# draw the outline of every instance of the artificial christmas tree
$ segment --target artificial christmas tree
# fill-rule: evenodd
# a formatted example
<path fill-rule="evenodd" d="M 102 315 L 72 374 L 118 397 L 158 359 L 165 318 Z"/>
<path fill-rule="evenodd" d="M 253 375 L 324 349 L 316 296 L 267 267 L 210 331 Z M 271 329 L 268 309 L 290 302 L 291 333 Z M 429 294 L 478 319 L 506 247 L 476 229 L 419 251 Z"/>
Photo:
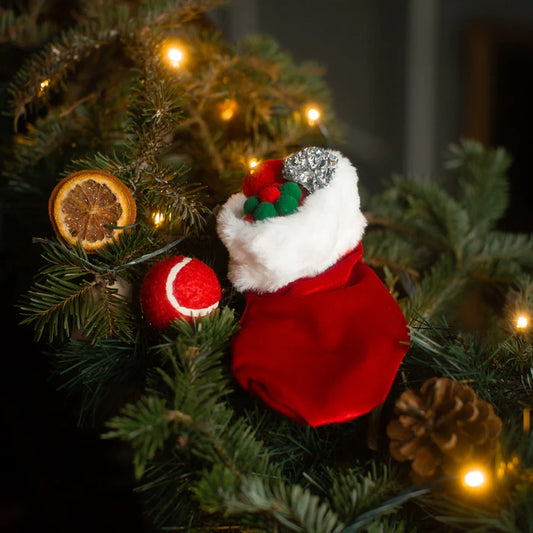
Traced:
<path fill-rule="evenodd" d="M 230 345 L 238 334 L 245 303 L 227 278 L 250 264 L 234 255 L 228 272 L 228 255 L 217 234 L 216 219 L 223 220 L 228 197 L 239 195 L 240 225 L 274 227 L 297 218 L 320 191 L 308 190 L 304 179 L 291 191 L 269 173 L 279 171 L 279 162 L 257 167 L 258 173 L 241 185 L 253 162 L 285 160 L 310 145 L 329 151 L 334 142 L 335 122 L 324 81 L 310 65 L 296 65 L 269 39 L 252 39 L 232 46 L 225 42 L 205 12 L 218 3 L 204 0 L 114 2 L 102 0 L 96 3 L 79 2 L 76 21 L 39 19 L 38 10 L 23 14 L 1 12 L 5 25 L 29 56 L 11 79 L 8 107 L 16 128 L 6 139 L 4 171 L 8 193 L 20 204 L 33 202 L 35 213 L 48 219 L 47 201 L 57 184 L 76 170 L 114 176 L 133 195 L 136 216 L 121 222 L 118 209 L 101 223 L 106 238 L 88 255 L 83 239 L 72 242 L 52 224 L 30 226 L 42 259 L 35 279 L 17 302 L 24 323 L 49 355 L 61 388 L 76 394 L 82 424 L 92 421 L 106 440 L 127 442 L 144 508 L 157 527 L 195 531 L 209 530 L 304 531 L 328 532 L 478 529 L 501 531 L 531 530 L 531 473 L 533 448 L 528 419 L 533 389 L 531 330 L 523 319 L 533 312 L 533 238 L 497 230 L 507 204 L 507 153 L 465 141 L 451 147 L 443 183 L 398 178 L 360 207 L 368 224 L 363 240 L 365 273 L 373 267 L 386 299 L 407 318 L 411 343 L 388 395 L 345 421 L 314 428 L 273 411 L 240 388 L 231 372 Z M 459 470 L 425 485 L 412 485 L 409 463 L 394 461 L 386 432 L 397 398 L 431 378 L 449 378 L 471 387 L 478 399 L 504 421 L 500 437 L 490 433 L 497 453 L 480 466 L 492 482 L 483 493 L 461 487 Z M 212 267 L 221 285 L 219 308 L 201 318 L 174 321 L 161 333 L 143 318 L 142 284 L 153 266 L 173 256 L 196 258 Z M 305 283 L 339 265 L 363 237 L 359 226 L 347 242 L 315 272 L 307 260 L 293 281 L 267 274 L 265 286 L 272 292 L 306 276 Z M 464 331 L 466 302 L 474 295 L 483 302 L 483 330 Z M 296 383 L 313 371 L 303 361 L 293 370 Z M 120 209 L 133 213 L 133 204 L 116 187 Z M 323 112 L 309 121 L 304 115 L 311 103 Z M 321 316 L 316 328 L 323 342 L 328 334 Z M 358 203 L 353 187 L 345 193 L 348 204 Z M 36 43 L 43 45 L 36 55 L 31 54 Z M 342 341 L 339 354 L 348 358 Z M 368 343 L 369 355 L 378 343 Z M 383 332 L 392 326 L 384 319 Z M 335 390 L 335 382 L 322 383 Z"/>

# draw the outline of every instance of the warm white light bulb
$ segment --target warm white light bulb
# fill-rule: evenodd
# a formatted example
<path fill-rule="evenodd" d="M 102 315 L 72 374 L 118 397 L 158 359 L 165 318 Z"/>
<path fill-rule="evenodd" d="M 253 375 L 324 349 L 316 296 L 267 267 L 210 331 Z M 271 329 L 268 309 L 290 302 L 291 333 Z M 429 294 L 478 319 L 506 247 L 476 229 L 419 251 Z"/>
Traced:
<path fill-rule="evenodd" d="M 221 108 L 220 115 L 221 119 L 225 121 L 230 121 L 234 116 L 237 110 L 238 106 L 237 102 L 231 99 L 227 99 L 221 104 Z"/>
<path fill-rule="evenodd" d="M 318 109 L 314 108 L 310 108 L 307 112 L 307 116 L 311 124 L 317 121 L 320 117 L 320 113 Z"/>
<path fill-rule="evenodd" d="M 254 168 L 259 164 L 259 161 L 256 159 L 254 158 L 249 161 L 249 167 L 253 169 Z"/>
<path fill-rule="evenodd" d="M 46 79 L 40 83 L 40 89 L 39 94 L 42 94 L 45 90 L 50 84 L 50 79 Z"/>
<path fill-rule="evenodd" d="M 464 478 L 464 482 L 466 486 L 473 488 L 477 488 L 482 486 L 485 482 L 485 476 L 482 471 L 478 470 L 471 470 L 465 474 Z"/>
<path fill-rule="evenodd" d="M 161 224 L 162 223 L 164 219 L 164 215 L 162 213 L 158 212 L 157 212 L 153 214 L 153 216 L 154 224 L 157 226 Z"/>
<path fill-rule="evenodd" d="M 528 325 L 528 318 L 525 316 L 519 316 L 516 321 L 516 328 L 519 329 L 523 329 L 527 327 Z"/>
<path fill-rule="evenodd" d="M 174 67 L 178 67 L 183 59 L 183 53 L 179 48 L 175 47 L 170 47 L 167 51 L 167 56 L 170 62 Z"/>

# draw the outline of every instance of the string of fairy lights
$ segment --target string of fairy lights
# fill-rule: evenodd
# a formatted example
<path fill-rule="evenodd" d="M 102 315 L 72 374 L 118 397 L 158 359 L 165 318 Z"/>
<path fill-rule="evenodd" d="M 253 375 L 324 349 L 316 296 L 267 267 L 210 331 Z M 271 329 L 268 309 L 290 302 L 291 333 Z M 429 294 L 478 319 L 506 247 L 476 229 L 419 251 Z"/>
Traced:
<path fill-rule="evenodd" d="M 457 476 L 463 486 L 470 491 L 483 492 L 491 485 L 492 476 L 489 469 L 484 466 L 470 465 Z M 184 50 L 175 44 L 167 44 L 162 49 L 163 58 L 172 68 L 180 68 L 184 65 L 186 58 Z M 235 100 L 228 98 L 221 102 L 218 108 L 219 116 L 222 121 L 229 122 L 235 117 L 238 111 L 238 104 Z M 500 478 L 510 473 L 520 470 L 519 459 L 515 456 L 510 462 L 501 461 L 495 473 L 495 478 Z M 320 109 L 315 105 L 307 105 L 304 112 L 310 126 L 318 126 L 322 132 L 326 134 L 320 121 L 321 117 Z M 524 314 L 520 314 L 515 317 L 514 326 L 519 333 L 525 332 L 529 326 L 529 318 Z M 170 218 L 171 214 L 165 215 L 159 211 L 152 214 L 152 222 L 157 227 Z M 523 428 L 525 434 L 529 434 L 530 428 L 530 409 L 524 409 Z M 51 80 L 45 79 L 40 83 L 39 96 L 41 96 L 50 88 Z M 259 159 L 252 157 L 247 162 L 248 168 L 252 169 L 261 163 Z M 521 476 L 533 483 L 533 469 L 527 469 Z"/>
<path fill-rule="evenodd" d="M 471 466 L 463 471 L 460 477 L 464 486 L 470 489 L 479 490 L 486 490 L 490 484 L 491 476 L 488 469 L 476 465 L 475 468 Z M 507 476 L 513 476 L 518 477 L 528 482 L 533 482 L 533 469 L 522 469 L 520 465 L 520 461 L 518 457 L 514 456 L 510 461 L 501 460 L 495 472 L 495 479 L 501 479 Z M 518 313 L 514 321 L 514 326 L 517 333 L 525 333 L 529 326 L 529 318 L 524 314 Z M 525 408 L 523 411 L 523 431 L 524 435 L 529 435 L 531 426 L 531 409 Z"/>
<path fill-rule="evenodd" d="M 162 57 L 172 68 L 181 68 L 184 64 L 186 57 L 183 49 L 173 43 L 162 46 Z M 222 121 L 226 122 L 230 121 L 237 115 L 239 105 L 235 99 L 227 98 L 221 102 L 218 108 L 219 116 Z M 318 126 L 324 134 L 323 127 L 320 122 L 321 113 L 316 105 L 308 105 L 305 109 L 305 114 L 309 127 Z M 161 225 L 170 215 L 165 216 L 160 212 L 155 212 L 152 216 L 153 223 L 157 227 Z M 247 162 L 248 168 L 253 169 L 262 161 L 252 156 Z"/>
<path fill-rule="evenodd" d="M 528 318 L 524 315 L 519 315 L 516 320 L 516 322 L 515 326 L 517 330 L 525 330 L 528 326 L 528 322 L 529 324 Z"/>
<path fill-rule="evenodd" d="M 174 42 L 170 41 L 163 44 L 161 54 L 164 61 L 170 66 L 177 69 L 183 67 L 186 61 L 186 55 L 182 47 Z M 218 110 L 220 119 L 226 122 L 231 121 L 236 115 L 238 111 L 238 103 L 234 99 L 226 98 L 220 105 Z M 324 135 L 327 136 L 327 132 L 320 121 L 321 115 L 319 108 L 315 105 L 307 105 L 305 109 L 305 114 L 308 124 L 312 127 L 317 126 Z M 162 212 L 154 212 L 152 215 L 152 220 L 155 227 L 159 227 L 166 221 L 170 220 L 170 214 L 165 216 Z M 39 96 L 43 96 L 50 87 L 51 81 L 48 77 L 41 82 L 40 81 Z M 258 165 L 261 161 L 254 157 L 248 159 L 247 164 L 248 168 L 252 169 Z"/>

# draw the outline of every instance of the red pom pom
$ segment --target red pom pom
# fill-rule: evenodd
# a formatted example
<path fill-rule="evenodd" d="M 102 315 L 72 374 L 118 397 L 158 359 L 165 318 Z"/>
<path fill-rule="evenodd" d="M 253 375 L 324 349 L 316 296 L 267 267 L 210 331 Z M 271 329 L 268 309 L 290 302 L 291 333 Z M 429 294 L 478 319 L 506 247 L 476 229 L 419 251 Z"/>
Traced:
<path fill-rule="evenodd" d="M 142 308 L 146 320 L 159 330 L 164 331 L 174 319 L 184 318 L 190 322 L 196 317 L 201 317 L 216 309 L 221 298 L 221 288 L 215 272 L 208 266 L 198 259 L 185 257 L 180 255 L 163 260 L 152 267 L 147 274 L 142 285 L 140 295 Z"/>
<path fill-rule="evenodd" d="M 276 201 L 281 195 L 279 188 L 274 186 L 269 186 L 262 189 L 259 193 L 259 197 L 262 202 L 275 203 Z"/>
<path fill-rule="evenodd" d="M 276 160 L 269 160 L 262 163 L 255 168 L 244 178 L 243 185 L 243 192 L 246 197 L 258 195 L 261 190 L 270 185 L 282 182 L 282 172 L 284 161 L 284 159 L 278 159 Z"/>

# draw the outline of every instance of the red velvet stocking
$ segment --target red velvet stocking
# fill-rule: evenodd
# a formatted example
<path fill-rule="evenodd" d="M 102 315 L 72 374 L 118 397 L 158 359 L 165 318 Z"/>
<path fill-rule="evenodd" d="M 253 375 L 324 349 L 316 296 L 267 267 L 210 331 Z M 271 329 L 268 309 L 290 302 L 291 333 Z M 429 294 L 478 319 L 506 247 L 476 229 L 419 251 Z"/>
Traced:
<path fill-rule="evenodd" d="M 274 293 L 261 294 L 247 293 L 246 308 L 241 321 L 241 329 L 233 340 L 232 371 L 241 385 L 276 410 L 293 419 L 314 426 L 351 420 L 370 411 L 385 400 L 409 343 L 406 321 L 396 302 L 373 270 L 361 261 L 363 249 L 361 244 L 332 267 L 314 278 L 299 279 Z"/>

